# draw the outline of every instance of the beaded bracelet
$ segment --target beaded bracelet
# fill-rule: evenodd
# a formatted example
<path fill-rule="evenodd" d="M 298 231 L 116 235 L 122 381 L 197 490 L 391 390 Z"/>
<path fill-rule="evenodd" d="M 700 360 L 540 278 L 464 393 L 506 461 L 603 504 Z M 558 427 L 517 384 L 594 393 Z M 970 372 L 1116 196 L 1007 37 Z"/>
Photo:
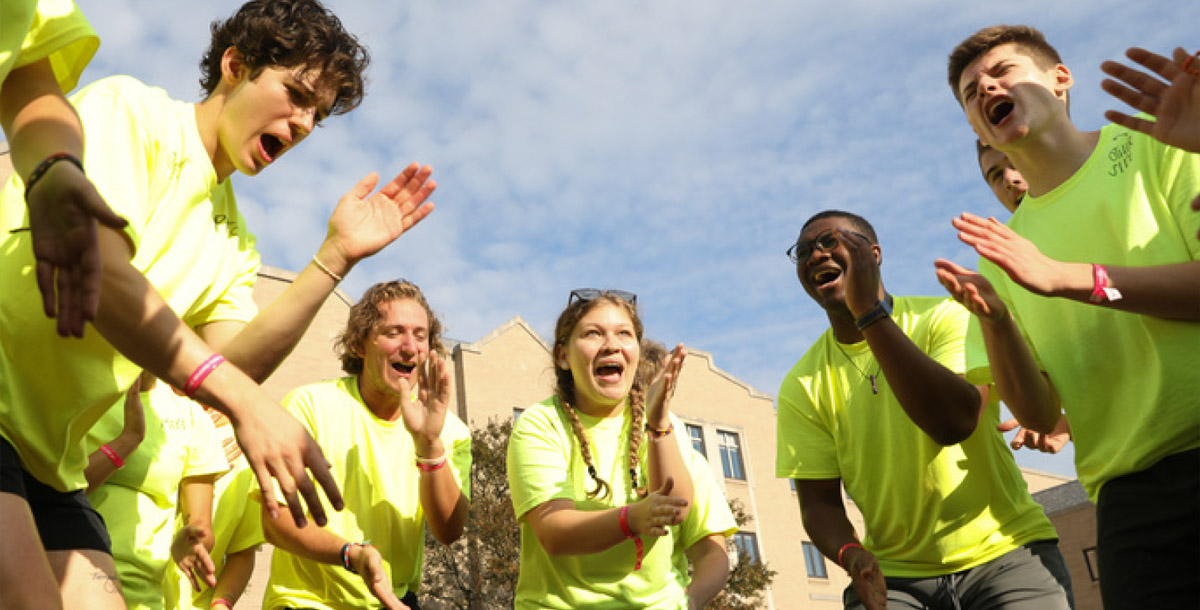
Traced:
<path fill-rule="evenodd" d="M 26 181 L 24 196 L 27 201 L 33 187 L 49 170 L 53 166 L 60 161 L 67 161 L 78 167 L 81 172 L 84 172 L 83 164 L 79 158 L 69 153 L 63 152 L 59 152 L 50 155 L 37 165 Z"/>
<path fill-rule="evenodd" d="M 654 440 L 659 440 L 673 434 L 673 422 L 664 430 L 659 430 L 652 427 L 648 424 L 646 425 L 645 429 L 649 436 Z"/>

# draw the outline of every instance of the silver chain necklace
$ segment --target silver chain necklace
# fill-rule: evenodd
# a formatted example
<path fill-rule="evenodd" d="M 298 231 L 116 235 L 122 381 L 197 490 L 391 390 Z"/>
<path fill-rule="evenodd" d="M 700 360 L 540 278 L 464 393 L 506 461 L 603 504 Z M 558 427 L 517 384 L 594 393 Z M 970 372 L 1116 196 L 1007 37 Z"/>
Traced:
<path fill-rule="evenodd" d="M 881 371 L 877 369 L 876 373 L 869 375 L 853 361 L 841 346 L 839 342 L 835 339 L 835 345 L 845 358 L 860 374 L 865 379 L 869 379 L 873 395 L 878 395 L 877 377 Z"/>

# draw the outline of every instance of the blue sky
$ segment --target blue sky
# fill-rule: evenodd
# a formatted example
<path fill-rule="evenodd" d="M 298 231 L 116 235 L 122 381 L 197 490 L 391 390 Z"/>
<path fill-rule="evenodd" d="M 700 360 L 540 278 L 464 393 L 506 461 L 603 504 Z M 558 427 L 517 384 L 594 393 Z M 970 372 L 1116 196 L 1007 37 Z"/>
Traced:
<path fill-rule="evenodd" d="M 946 83 L 945 60 L 952 47 L 982 26 L 1024 22 L 1042 29 L 1076 76 L 1071 112 L 1083 129 L 1102 125 L 1102 110 L 1120 106 L 1099 89 L 1099 63 L 1136 44 L 1159 52 L 1195 42 L 1200 2 L 1177 0 L 1150 2 L 1021 0 L 989 5 L 956 1 L 727 2 L 378 2 L 330 0 L 328 4 L 373 52 L 365 104 L 348 116 L 332 118 L 312 137 L 257 178 L 233 177 L 241 205 L 268 265 L 297 270 L 306 264 L 324 235 L 326 221 L 338 198 L 369 170 L 392 176 L 413 159 L 435 167 L 437 209 L 423 224 L 350 274 L 342 288 L 354 299 L 373 282 L 404 276 L 422 286 L 454 338 L 473 342 L 517 314 L 547 336 L 572 287 L 615 287 L 637 292 L 649 336 L 713 353 L 717 365 L 771 395 L 791 365 L 828 325 L 823 313 L 803 292 L 784 254 L 805 219 L 824 208 L 860 212 L 876 226 L 884 252 L 885 285 L 896 294 L 941 294 L 931 262 L 943 256 L 974 266 L 975 256 L 957 241 L 948 221 L 962 211 L 999 215 L 1005 212 L 980 179 L 970 130 Z M 198 100 L 198 61 L 208 42 L 208 23 L 236 11 L 240 1 L 81 0 L 103 43 L 81 82 L 123 72 L 164 88 L 179 99 Z M 1047 458 L 1022 451 L 1021 465 L 1073 475 L 1070 455 Z"/>

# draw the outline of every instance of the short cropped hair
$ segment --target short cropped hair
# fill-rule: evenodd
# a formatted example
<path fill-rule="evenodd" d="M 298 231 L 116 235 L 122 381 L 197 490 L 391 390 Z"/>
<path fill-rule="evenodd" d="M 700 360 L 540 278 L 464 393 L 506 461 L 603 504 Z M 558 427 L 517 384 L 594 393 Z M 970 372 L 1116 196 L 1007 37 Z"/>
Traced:
<path fill-rule="evenodd" d="M 1042 32 L 1030 26 L 1022 25 L 996 25 L 980 30 L 959 44 L 951 53 L 948 60 L 948 81 L 956 100 L 960 102 L 959 83 L 962 73 L 968 65 L 993 48 L 1005 44 L 1013 43 L 1024 49 L 1041 69 L 1048 69 L 1063 62 L 1057 50 L 1047 42 Z"/>
<path fill-rule="evenodd" d="M 363 350 L 367 342 L 383 321 L 383 314 L 379 308 L 386 303 L 399 300 L 410 299 L 416 302 L 425 310 L 428 320 L 428 337 L 429 351 L 440 356 L 445 356 L 445 349 L 441 341 L 443 326 L 425 298 L 419 287 L 405 280 L 396 280 L 376 284 L 368 289 L 357 303 L 351 307 L 345 329 L 337 340 L 335 349 L 342 363 L 343 371 L 350 375 L 362 374 L 364 359 L 359 355 Z"/>
<path fill-rule="evenodd" d="M 354 36 L 345 30 L 340 20 L 317 0 L 254 0 L 245 4 L 229 19 L 211 23 L 211 42 L 200 63 L 202 76 L 199 83 L 207 96 L 214 92 L 222 77 L 221 60 L 227 48 L 237 48 L 253 80 L 267 67 L 286 68 L 303 67 L 304 71 L 318 73 L 318 82 L 335 93 L 329 114 L 344 114 L 361 104 L 365 90 L 365 71 L 369 61 L 369 53 Z"/>
<path fill-rule="evenodd" d="M 825 210 L 814 215 L 805 222 L 801 229 L 801 234 L 810 225 L 819 220 L 826 218 L 845 218 L 860 232 L 867 236 L 874 245 L 879 243 L 877 235 L 872 225 L 864 218 L 856 214 L 850 212 L 839 210 Z"/>

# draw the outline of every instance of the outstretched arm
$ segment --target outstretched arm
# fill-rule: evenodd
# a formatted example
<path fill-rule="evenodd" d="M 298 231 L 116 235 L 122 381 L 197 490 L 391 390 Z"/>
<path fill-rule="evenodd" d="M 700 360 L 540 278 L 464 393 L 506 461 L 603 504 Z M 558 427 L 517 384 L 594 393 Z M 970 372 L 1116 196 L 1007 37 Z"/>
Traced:
<path fill-rule="evenodd" d="M 276 478 L 297 523 L 305 524 L 304 506 L 298 500 L 302 494 L 319 526 L 325 523 L 324 511 L 308 471 L 316 478 L 335 509 L 341 510 L 342 501 L 328 463 L 320 449 L 300 423 L 235 366 L 226 364 L 217 367 L 199 386 L 194 396 L 196 401 L 213 406 L 230 417 L 239 443 L 263 490 L 265 507 L 278 514 L 271 478 Z M 187 327 L 143 275 L 129 263 L 132 252 L 122 235 L 110 229 L 101 228 L 100 238 L 103 266 L 103 285 L 95 327 L 116 350 L 147 371 L 179 388 L 185 387 L 191 373 L 215 351 Z"/>
<path fill-rule="evenodd" d="M 1150 71 L 1146 72 L 1112 61 L 1106 61 L 1101 64 L 1101 70 L 1118 80 L 1106 79 L 1100 84 L 1105 91 L 1136 109 L 1155 117 L 1155 122 L 1133 117 L 1114 110 L 1105 111 L 1105 117 L 1117 124 L 1145 133 L 1169 145 L 1195 152 L 1200 152 L 1200 58 L 1193 58 L 1182 48 L 1174 49 L 1174 60 L 1134 46 L 1125 52 L 1129 58 Z"/>
<path fill-rule="evenodd" d="M 836 563 L 841 560 L 841 565 L 850 575 L 854 589 L 867 610 L 882 610 L 886 608 L 887 586 L 882 572 L 874 555 L 859 546 L 846 546 L 858 543 L 858 538 L 847 516 L 841 496 L 840 479 L 817 480 L 805 480 L 795 479 L 804 528 L 821 553 Z"/>
<path fill-rule="evenodd" d="M 986 219 L 967 213 L 952 221 L 961 240 L 1003 270 L 1013 281 L 1031 292 L 1044 296 L 1065 298 L 1089 304 L 1095 284 L 1093 265 L 1086 263 L 1057 261 L 1042 254 L 1035 245 L 993 217 Z M 1110 286 L 1120 291 L 1121 299 L 1105 300 L 1095 305 L 1129 312 L 1175 320 L 1200 321 L 1200 260 L 1145 267 L 1105 266 Z"/>
<path fill-rule="evenodd" d="M 124 228 L 126 221 L 111 210 L 81 170 L 70 161 L 53 162 L 29 190 L 27 200 L 38 287 L 42 295 L 44 312 L 49 317 L 57 317 L 57 330 L 60 335 L 82 337 L 86 321 L 92 321 L 97 313 L 101 280 L 101 264 L 96 223 L 116 229 Z M 83 135 L 79 117 L 63 95 L 48 60 L 44 59 L 11 71 L 0 87 L 0 124 L 8 138 L 14 170 L 27 184 L 38 166 L 53 155 L 65 153 L 77 159 L 82 159 Z"/>
<path fill-rule="evenodd" d="M 413 163 L 373 194 L 379 175 L 372 173 L 365 177 L 340 200 L 329 221 L 327 236 L 314 257 L 282 294 L 248 324 L 237 322 L 220 322 L 206 325 L 198 329 L 202 337 L 254 380 L 261 383 L 277 368 L 297 344 L 327 298 L 337 286 L 340 278 L 344 278 L 357 263 L 381 250 L 425 218 L 435 207 L 428 199 L 436 187 L 436 182 L 430 179 L 432 168 Z"/>
<path fill-rule="evenodd" d="M 871 324 L 861 331 L 894 393 L 910 419 L 937 443 L 949 446 L 963 441 L 973 433 L 986 402 L 986 396 L 958 375 L 936 361 L 914 344 L 892 318 L 886 317 Z M 845 245 L 850 257 L 850 263 L 845 271 L 846 302 L 856 321 L 876 306 L 881 283 L 875 248 L 864 236 L 839 230 L 837 238 Z"/>
<path fill-rule="evenodd" d="M 1055 390 L 1048 377 L 1041 371 L 1009 311 L 990 283 L 981 275 L 945 259 L 938 259 L 935 264 L 939 281 L 954 298 L 979 319 L 994 382 L 1001 399 L 1006 403 L 1023 426 L 1041 432 L 1050 432 L 1057 422 L 1061 411 L 1061 406 Z"/>

